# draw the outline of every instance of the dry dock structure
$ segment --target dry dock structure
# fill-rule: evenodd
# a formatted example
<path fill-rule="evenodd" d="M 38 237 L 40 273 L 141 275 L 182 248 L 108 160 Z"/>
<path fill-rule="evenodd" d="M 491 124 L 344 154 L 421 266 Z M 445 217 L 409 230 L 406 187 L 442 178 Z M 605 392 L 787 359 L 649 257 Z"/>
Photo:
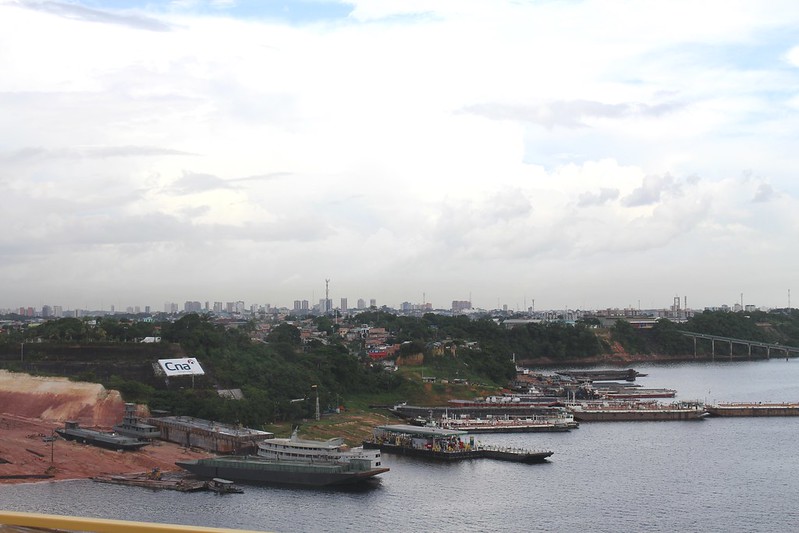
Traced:
<path fill-rule="evenodd" d="M 243 454 L 256 452 L 258 442 L 273 437 L 273 433 L 253 429 L 234 426 L 187 416 L 170 416 L 168 417 L 151 418 L 146 421 L 160 430 L 160 439 L 190 447 L 200 448 L 214 453 L 225 454 Z"/>

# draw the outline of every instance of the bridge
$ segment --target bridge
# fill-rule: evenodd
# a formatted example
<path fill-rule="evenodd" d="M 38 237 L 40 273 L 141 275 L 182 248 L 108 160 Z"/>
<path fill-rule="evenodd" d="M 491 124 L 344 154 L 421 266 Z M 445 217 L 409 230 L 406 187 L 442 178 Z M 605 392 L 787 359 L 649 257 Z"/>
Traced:
<path fill-rule="evenodd" d="M 728 337 L 704 334 L 681 330 L 678 331 L 680 333 L 693 339 L 694 347 L 694 356 L 697 356 L 697 339 L 711 340 L 711 353 L 714 358 L 716 354 L 716 342 L 729 345 L 729 355 L 731 359 L 733 355 L 733 346 L 736 344 L 746 346 L 748 350 L 748 356 L 752 357 L 752 347 L 766 349 L 766 356 L 769 360 L 773 351 L 783 354 L 787 359 L 791 353 L 799 356 L 799 347 L 795 347 L 783 345 L 776 343 L 770 343 L 732 338 Z"/>

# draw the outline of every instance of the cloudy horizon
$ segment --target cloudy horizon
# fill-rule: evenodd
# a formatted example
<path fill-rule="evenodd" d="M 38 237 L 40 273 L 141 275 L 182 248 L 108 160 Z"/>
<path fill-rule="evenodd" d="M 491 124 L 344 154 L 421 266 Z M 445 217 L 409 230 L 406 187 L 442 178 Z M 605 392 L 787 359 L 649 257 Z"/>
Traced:
<path fill-rule="evenodd" d="M 740 303 L 785 308 L 799 265 L 799 181 L 794 178 L 799 111 L 799 4 L 788 2 L 645 0 L 635 2 L 474 0 L 327 0 L 287 1 L 223 0 L 125 1 L 0 0 L 0 125 L 1 308 L 50 305 L 86 309 L 162 308 L 164 302 L 233 301 L 291 307 L 295 299 L 320 300 L 328 278 L 332 302 L 376 299 L 379 305 L 431 302 L 438 309 L 469 298 L 476 307 L 521 309 L 535 301 L 535 309 L 667 308 L 677 295 L 694 308 Z"/>

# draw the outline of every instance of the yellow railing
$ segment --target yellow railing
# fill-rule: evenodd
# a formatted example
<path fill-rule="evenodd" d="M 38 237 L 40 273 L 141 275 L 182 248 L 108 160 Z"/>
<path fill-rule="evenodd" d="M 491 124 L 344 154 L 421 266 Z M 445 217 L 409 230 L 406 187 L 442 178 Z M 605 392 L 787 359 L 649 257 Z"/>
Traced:
<path fill-rule="evenodd" d="M 0 511 L 0 525 L 29 527 L 50 529 L 64 531 L 76 531 L 98 533 L 177 533 L 196 532 L 219 533 L 242 533 L 246 530 L 223 528 L 217 528 L 154 523 L 66 516 L 31 513 Z"/>

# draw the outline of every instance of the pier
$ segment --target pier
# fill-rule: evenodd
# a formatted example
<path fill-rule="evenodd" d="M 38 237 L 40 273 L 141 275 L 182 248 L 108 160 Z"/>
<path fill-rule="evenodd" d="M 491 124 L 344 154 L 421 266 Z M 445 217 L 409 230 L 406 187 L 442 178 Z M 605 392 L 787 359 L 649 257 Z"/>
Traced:
<path fill-rule="evenodd" d="M 694 346 L 694 356 L 697 357 L 697 339 L 711 340 L 711 354 L 714 359 L 716 353 L 715 348 L 717 342 L 729 345 L 729 357 L 733 358 L 733 345 L 739 345 L 746 346 L 748 350 L 748 357 L 751 358 L 752 354 L 752 348 L 765 348 L 766 352 L 766 358 L 770 360 L 772 351 L 782 353 L 787 359 L 791 353 L 799 356 L 799 347 L 788 346 L 775 343 L 768 343 L 759 341 L 755 341 L 712 335 L 698 333 L 682 330 L 678 332 L 692 338 Z"/>

